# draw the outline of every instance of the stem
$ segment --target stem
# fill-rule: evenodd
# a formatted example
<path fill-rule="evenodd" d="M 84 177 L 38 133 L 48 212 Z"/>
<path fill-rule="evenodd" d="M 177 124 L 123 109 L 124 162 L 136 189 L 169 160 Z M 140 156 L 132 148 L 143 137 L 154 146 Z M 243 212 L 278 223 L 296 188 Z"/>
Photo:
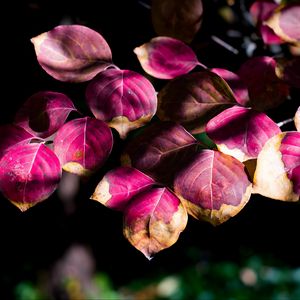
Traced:
<path fill-rule="evenodd" d="M 239 50 L 235 48 L 229 44 L 218 37 L 214 35 L 212 35 L 211 38 L 214 42 L 231 52 L 236 55 L 239 54 Z"/>
<path fill-rule="evenodd" d="M 277 123 L 278 126 L 281 127 L 286 124 L 290 123 L 294 121 L 294 118 L 290 118 L 288 119 L 287 119 Z"/>

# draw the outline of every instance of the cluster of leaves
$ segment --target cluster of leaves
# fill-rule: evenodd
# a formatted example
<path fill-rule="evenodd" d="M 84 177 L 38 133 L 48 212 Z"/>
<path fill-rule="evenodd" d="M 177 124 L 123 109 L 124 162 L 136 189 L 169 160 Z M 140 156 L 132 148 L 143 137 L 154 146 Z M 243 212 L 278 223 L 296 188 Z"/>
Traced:
<path fill-rule="evenodd" d="M 32 39 L 39 64 L 52 77 L 61 81 L 78 83 L 89 81 L 86 91 L 86 102 L 94 117 L 83 116 L 66 95 L 51 91 L 38 92 L 29 98 L 16 114 L 14 123 L 1 128 L 0 157 L 0 189 L 9 200 L 23 211 L 48 197 L 54 192 L 61 177 L 62 169 L 80 176 L 88 176 L 103 166 L 113 147 L 112 127 L 119 132 L 120 138 L 125 139 L 129 131 L 144 126 L 156 113 L 160 121 L 154 122 L 127 143 L 121 158 L 122 166 L 109 171 L 98 184 L 91 198 L 110 208 L 122 211 L 124 215 L 124 236 L 149 259 L 157 252 L 174 244 L 186 226 L 188 215 L 218 225 L 236 215 L 248 202 L 252 193 L 284 201 L 298 201 L 300 193 L 300 132 L 283 132 L 263 111 L 277 107 L 287 99 L 291 88 L 299 88 L 299 58 L 254 57 L 243 64 L 236 74 L 229 70 L 207 67 L 199 61 L 196 54 L 185 42 L 190 42 L 200 27 L 202 15 L 202 1 L 164 1 L 153 1 L 153 23 L 158 34 L 169 35 L 156 37 L 134 50 L 144 71 L 155 78 L 171 80 L 157 94 L 150 81 L 143 76 L 131 70 L 122 70 L 113 64 L 110 47 L 100 34 L 87 27 L 78 25 L 61 25 Z M 300 6 L 296 4 L 278 6 L 268 1 L 258 1 L 250 8 L 265 41 L 299 43 L 300 38 L 295 25 L 299 26 Z M 192 134 L 206 134 L 213 142 L 211 147 L 196 139 Z M 295 116 L 295 126 L 299 130 L 300 109 Z M 66 122 L 71 111 L 77 113 L 79 117 Z"/>

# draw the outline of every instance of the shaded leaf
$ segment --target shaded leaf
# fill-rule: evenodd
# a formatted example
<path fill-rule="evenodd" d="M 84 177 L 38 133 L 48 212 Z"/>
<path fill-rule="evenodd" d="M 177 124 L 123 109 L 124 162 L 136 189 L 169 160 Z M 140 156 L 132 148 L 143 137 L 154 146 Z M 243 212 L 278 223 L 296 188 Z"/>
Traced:
<path fill-rule="evenodd" d="M 260 111 L 264 111 L 278 106 L 285 101 L 289 93 L 289 86 L 285 83 L 280 80 L 276 75 L 275 70 L 276 64 L 275 60 L 271 57 L 264 56 L 262 57 L 255 57 L 246 61 L 239 69 L 238 74 L 240 77 L 248 87 L 249 94 L 252 108 Z"/>
<path fill-rule="evenodd" d="M 214 225 L 221 224 L 239 212 L 249 200 L 251 194 L 252 186 L 244 170 L 244 165 L 233 157 L 214 150 L 202 150 L 191 158 L 176 175 L 174 183 L 175 193 L 179 196 L 187 210 L 187 212 L 197 219 L 207 221 Z"/>
<path fill-rule="evenodd" d="M 282 80 L 291 86 L 298 88 L 300 88 L 300 57 L 296 57 L 292 59 L 280 58 L 276 58 L 276 67 L 275 72 L 276 70 L 276 75 Z"/>
<path fill-rule="evenodd" d="M 162 36 L 167 36 L 175 38 L 183 41 L 189 43 L 192 41 L 195 35 L 198 31 L 201 25 L 203 11 L 202 0 L 152 0 L 152 22 L 157 35 Z"/>
<path fill-rule="evenodd" d="M 300 133 L 300 105 L 299 108 L 298 108 L 296 113 L 294 119 L 295 126 L 298 132 L 299 131 Z"/>
<path fill-rule="evenodd" d="M 151 125 L 147 128 L 138 136 L 135 139 L 131 140 L 121 158 L 122 164 L 136 168 L 160 182 L 171 183 L 176 169 L 185 158 L 186 152 L 193 153 L 197 147 L 197 140 L 191 135 L 180 125 L 172 122 L 159 122 Z"/>
<path fill-rule="evenodd" d="M 54 153 L 43 144 L 31 143 L 33 144 L 19 145 L 11 148 L 2 158 L 0 162 L 0 188 L 5 197 L 22 211 L 24 211 L 49 197 L 53 193 L 57 186 L 61 176 L 61 167 L 58 159 Z"/>
<path fill-rule="evenodd" d="M 177 241 L 181 232 L 185 229 L 187 222 L 187 214 L 185 209 L 176 195 L 175 195 L 166 188 L 153 188 L 135 196 L 129 204 L 124 214 L 124 234 L 131 244 L 145 255 L 149 260 L 155 254 L 162 250 L 171 246 Z"/>
<path fill-rule="evenodd" d="M 51 76 L 60 81 L 77 82 L 82 82 L 90 80 L 98 73 L 104 70 L 108 67 L 112 65 L 112 58 L 109 46 L 103 37 L 95 31 L 87 27 L 79 25 L 61 25 L 47 32 L 41 34 L 31 39 L 32 43 L 33 43 L 38 61 L 42 68 Z"/>
<path fill-rule="evenodd" d="M 142 126 L 149 121 L 155 113 L 157 108 L 157 98 L 155 90 L 151 83 L 146 78 L 135 72 L 126 70 L 109 69 L 98 74 L 88 86 L 86 92 L 86 97 L 87 103 L 95 117 L 100 120 L 107 122 L 109 126 L 115 128 L 119 133 L 121 138 L 125 138 L 128 132 Z"/>
<path fill-rule="evenodd" d="M 156 78 L 163 79 L 171 79 L 189 72 L 193 69 L 198 65 L 204 66 L 200 63 L 199 64 L 197 57 L 191 48 L 182 42 L 176 39 L 168 37 L 157 37 L 150 40 L 150 42 L 144 44 L 134 49 L 134 53 L 136 54 L 139 61 L 144 71 Z"/>
<path fill-rule="evenodd" d="M 235 100 L 231 90 L 225 81 L 216 74 L 208 71 L 202 71 L 181 76 L 170 81 L 158 94 L 158 117 L 164 121 L 170 120 L 179 123 L 192 133 L 198 133 L 203 131 L 208 120 L 209 120 L 223 110 L 237 103 Z"/>
<path fill-rule="evenodd" d="M 45 138 L 50 136 L 54 133 L 63 125 L 71 111 L 76 111 L 73 102 L 65 95 L 61 93 L 54 92 L 48 91 L 43 91 L 35 94 L 30 97 L 22 106 L 17 113 L 15 118 L 15 122 L 18 126 L 22 127 L 29 132 L 39 137 Z"/>
<path fill-rule="evenodd" d="M 300 151 L 300 133 L 298 133 L 296 137 L 294 132 L 290 132 L 286 133 L 281 133 L 268 140 L 264 146 L 257 159 L 257 167 L 254 176 L 254 185 L 253 192 L 273 199 L 285 201 L 295 201 L 299 200 L 299 195 L 294 192 L 299 191 L 298 186 L 300 180 L 299 173 Z M 293 175 L 299 178 L 295 182 L 295 186 L 291 179 Z M 289 151 L 294 152 L 289 158 Z M 285 146 L 291 144 L 287 147 Z M 290 150 L 288 149 L 290 145 Z"/>
<path fill-rule="evenodd" d="M 58 131 L 54 141 L 54 151 L 60 160 L 64 170 L 79 175 L 89 175 L 103 165 L 107 159 L 111 151 L 113 144 L 113 140 L 112 133 L 109 127 L 102 121 L 88 117 L 75 119 L 64 124 Z"/>
<path fill-rule="evenodd" d="M 263 146 L 269 138 L 281 132 L 280 128 L 266 114 L 247 108 L 235 106 L 225 110 L 208 122 L 206 129 L 207 134 L 217 145 L 219 150 L 224 153 L 228 154 L 243 162 L 249 159 L 253 159 L 257 157 Z"/>
<path fill-rule="evenodd" d="M 138 194 L 151 187 L 155 183 L 153 179 L 136 169 L 128 167 L 118 167 L 106 173 L 106 174 L 98 184 L 91 198 L 110 208 L 123 211 L 133 197 Z"/>
<path fill-rule="evenodd" d="M 236 100 L 239 104 L 243 106 L 247 106 L 250 104 L 249 101 L 249 96 L 247 87 L 242 81 L 237 74 L 234 73 L 228 70 L 219 68 L 212 68 L 211 71 L 223 78 L 227 83 L 232 90 Z"/>

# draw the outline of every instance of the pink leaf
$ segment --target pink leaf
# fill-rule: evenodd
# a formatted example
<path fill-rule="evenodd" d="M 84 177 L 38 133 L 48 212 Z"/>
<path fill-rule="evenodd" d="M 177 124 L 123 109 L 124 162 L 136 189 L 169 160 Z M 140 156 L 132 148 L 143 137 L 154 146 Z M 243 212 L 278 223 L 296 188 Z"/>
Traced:
<path fill-rule="evenodd" d="M 16 125 L 10 124 L 7 125 L 4 125 L 0 126 L 0 158 L 12 147 L 18 145 L 22 145 L 29 144 L 32 139 L 36 137 L 24 129 Z"/>
<path fill-rule="evenodd" d="M 193 69 L 198 65 L 204 66 L 200 63 L 199 64 L 197 57 L 191 48 L 182 42 L 173 38 L 167 37 L 157 37 L 150 40 L 150 42 L 144 44 L 134 49 L 134 53 L 136 54 L 141 65 L 145 72 L 146 72 L 154 77 L 161 79 L 171 79 L 189 72 Z"/>
<path fill-rule="evenodd" d="M 170 122 L 159 122 L 152 125 L 145 129 L 142 133 L 129 143 L 121 158 L 122 164 L 136 168 L 150 176 L 156 180 L 161 182 L 168 183 L 172 182 L 175 171 L 185 157 L 186 152 L 193 153 L 195 148 L 197 148 L 197 140 L 191 135 L 180 125 Z"/>
<path fill-rule="evenodd" d="M 244 169 L 244 165 L 233 157 L 213 150 L 202 150 L 191 158 L 175 177 L 174 186 L 175 192 L 183 202 L 189 214 L 198 219 L 202 219 L 216 225 L 224 222 L 239 212 L 249 200 L 251 193 L 252 186 L 248 179 Z"/>
<path fill-rule="evenodd" d="M 75 119 L 67 123 L 59 129 L 54 140 L 54 151 L 60 160 L 64 170 L 72 173 L 85 176 L 90 174 L 101 167 L 107 159 L 111 151 L 113 143 L 113 137 L 110 128 L 102 121 L 88 117 Z"/>
<path fill-rule="evenodd" d="M 238 72 L 238 74 L 240 77 L 248 87 L 249 94 L 252 107 L 257 110 L 262 111 L 277 107 L 284 102 L 289 94 L 289 86 L 285 83 L 278 79 L 275 72 L 276 63 L 274 59 L 270 57 L 265 56 L 263 57 L 255 57 L 246 61 L 241 67 Z"/>
<path fill-rule="evenodd" d="M 263 113 L 255 111 L 251 109 L 235 106 L 222 112 L 211 120 L 207 125 L 206 130 L 208 135 L 217 145 L 219 150 L 234 157 L 242 162 L 251 159 L 256 158 L 267 140 L 273 136 L 281 132 L 276 123 L 271 120 L 268 116 Z"/>
<path fill-rule="evenodd" d="M 295 126 L 298 132 L 299 131 L 300 133 L 300 106 L 299 106 L 295 115 L 294 120 Z"/>
<path fill-rule="evenodd" d="M 112 170 L 107 173 L 98 184 L 91 198 L 110 208 L 118 210 L 123 211 L 133 197 L 154 185 L 154 180 L 136 169 L 128 167 L 119 167 Z"/>
<path fill-rule="evenodd" d="M 291 59 L 281 58 L 276 59 L 276 69 L 275 69 L 277 77 L 279 78 L 288 84 L 293 87 L 300 88 L 300 57 L 296 57 Z"/>
<path fill-rule="evenodd" d="M 149 260 L 155 254 L 162 250 L 171 246 L 177 241 L 181 232 L 185 229 L 187 222 L 187 214 L 185 209 L 178 198 L 166 188 L 153 188 L 135 196 L 125 211 L 124 220 L 124 234 L 131 244 L 145 255 Z"/>
<path fill-rule="evenodd" d="M 208 120 L 209 120 L 223 110 L 236 104 L 237 104 L 231 90 L 225 81 L 215 73 L 206 71 L 199 72 L 188 74 L 174 79 L 164 86 L 164 88 L 159 92 L 158 99 L 158 117 L 164 121 L 171 121 L 179 123 L 193 133 L 199 133 L 203 131 Z"/>
<path fill-rule="evenodd" d="M 192 41 L 195 35 L 198 31 L 202 22 L 202 18 L 203 10 L 202 0 L 152 0 L 152 21 L 154 28 L 156 32 L 159 36 L 167 36 L 175 38 L 183 41 L 189 43 Z"/>
<path fill-rule="evenodd" d="M 218 75 L 226 81 L 233 92 L 236 100 L 240 105 L 244 106 L 248 106 L 249 104 L 249 96 L 247 87 L 241 80 L 238 75 L 232 72 L 225 69 L 218 68 L 214 68 L 210 71 Z"/>
<path fill-rule="evenodd" d="M 19 145 L 11 148 L 2 158 L 0 162 L 0 188 L 4 195 L 16 206 L 22 211 L 24 211 L 49 197 L 53 193 L 57 186 L 61 176 L 61 167 L 58 159 L 54 153 L 43 144 L 31 143 L 33 144 Z"/>
<path fill-rule="evenodd" d="M 90 80 L 98 73 L 104 70 L 108 67 L 112 65 L 112 60 L 111 51 L 105 39 L 98 33 L 88 27 L 77 25 L 61 25 L 47 32 L 41 34 L 31 39 L 31 40 L 34 45 L 37 58 L 40 65 L 49 75 L 60 81 L 77 82 L 82 82 Z"/>
<path fill-rule="evenodd" d="M 296 132 L 285 132 L 277 135 L 268 140 L 264 146 L 257 159 L 257 165 L 253 182 L 254 185 L 253 192 L 273 199 L 285 201 L 298 201 L 300 192 L 300 174 L 299 170 L 300 162 L 300 133 Z"/>
<path fill-rule="evenodd" d="M 46 138 L 50 136 L 54 133 L 63 125 L 71 111 L 76 111 L 72 101 L 65 95 L 61 93 L 46 91 L 42 91 L 44 92 L 39 92 L 31 96 L 22 106 L 17 113 L 15 118 L 15 122 L 18 126 L 22 127 L 27 131 L 39 137 Z"/>
<path fill-rule="evenodd" d="M 108 125 L 116 129 L 119 133 L 121 138 L 125 138 L 128 132 L 131 130 L 142 126 L 146 123 L 151 120 L 156 111 L 157 105 L 157 98 L 155 90 L 151 83 L 146 78 L 135 72 L 127 70 L 122 70 L 110 69 L 100 73 L 88 86 L 86 92 L 86 98 L 88 105 L 95 117 L 108 123 Z"/>

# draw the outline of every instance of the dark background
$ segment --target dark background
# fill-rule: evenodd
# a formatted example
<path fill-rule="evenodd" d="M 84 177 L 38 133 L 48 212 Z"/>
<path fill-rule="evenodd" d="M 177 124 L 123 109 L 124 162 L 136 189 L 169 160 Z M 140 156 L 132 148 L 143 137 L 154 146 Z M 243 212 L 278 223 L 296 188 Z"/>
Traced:
<path fill-rule="evenodd" d="M 300 207 L 298 203 L 285 203 L 254 195 L 244 209 L 235 217 L 218 227 L 196 221 L 190 217 L 188 225 L 175 245 L 159 254 L 150 262 L 124 239 L 122 233 L 122 216 L 88 199 L 96 184 L 107 169 L 118 164 L 119 154 L 123 145 L 115 133 L 116 142 L 115 149 L 106 166 L 88 182 L 82 182 L 74 200 L 72 212 L 66 212 L 66 205 L 55 193 L 47 200 L 26 212 L 21 213 L 1 195 L 0 200 L 0 293 L 2 299 L 13 299 L 14 286 L 23 279 L 34 280 L 39 270 L 48 270 L 64 252 L 66 248 L 75 242 L 87 245 L 95 256 L 97 267 L 110 276 L 116 286 L 121 286 L 136 278 L 146 278 L 158 273 L 175 273 L 192 264 L 204 256 L 214 261 L 225 260 L 239 262 L 254 254 L 260 254 L 266 257 L 273 257 L 282 264 L 292 267 L 299 267 L 300 259 L 299 233 L 300 225 Z M 43 90 L 51 90 L 66 93 L 82 111 L 88 114 L 84 101 L 84 94 L 86 83 L 78 84 L 62 83 L 54 80 L 41 69 L 37 62 L 30 38 L 49 30 L 62 23 L 76 23 L 88 26 L 102 34 L 111 47 L 114 63 L 121 68 L 143 72 L 132 50 L 156 35 L 152 28 L 150 11 L 136 0 L 118 1 L 98 1 L 92 0 L 76 1 L 33 1 L 25 0 L 19 3 L 15 2 L 6 3 L 2 11 L 1 47 L 3 51 L 1 69 L 2 74 L 0 120 L 2 124 L 12 121 L 17 108 L 33 93 Z M 235 71 L 247 57 L 243 44 L 245 35 L 251 37 L 255 29 L 244 20 L 240 4 L 233 8 L 239 19 L 234 23 L 228 24 L 217 15 L 218 8 L 227 1 L 208 1 L 204 2 L 204 22 L 192 46 L 196 51 L 200 61 L 210 67 L 222 67 Z M 277 122 L 293 116 L 299 103 L 295 100 L 299 95 L 299 91 L 293 91 L 291 100 L 278 109 L 267 113 Z M 213 34 L 223 38 L 241 52 L 236 55 L 213 42 L 210 38 Z M 273 55 L 269 47 L 264 47 L 260 40 L 255 40 L 257 47 L 253 55 Z M 240 30 L 241 37 L 232 39 L 225 36 L 228 29 Z M 249 7 L 250 1 L 245 1 L 245 7 Z M 289 124 L 285 129 L 293 128 Z M 279 50 L 285 53 L 284 47 Z M 153 82 L 159 86 L 161 82 Z"/>

